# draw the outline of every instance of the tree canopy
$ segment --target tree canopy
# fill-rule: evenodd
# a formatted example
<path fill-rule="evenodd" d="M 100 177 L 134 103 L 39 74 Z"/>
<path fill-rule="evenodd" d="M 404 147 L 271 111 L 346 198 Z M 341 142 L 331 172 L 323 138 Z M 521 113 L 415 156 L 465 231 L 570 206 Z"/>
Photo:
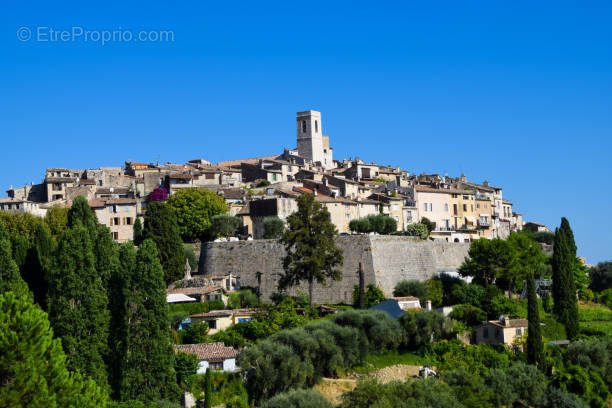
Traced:
<path fill-rule="evenodd" d="M 483 284 L 487 286 L 494 283 L 496 279 L 505 276 L 511 276 L 515 273 L 516 263 L 516 259 L 515 252 L 510 244 L 506 241 L 496 238 L 490 240 L 485 238 L 481 238 L 472 242 L 468 252 L 468 256 L 461 266 L 458 271 L 461 276 L 469 276 L 473 277 L 475 282 Z"/>
<path fill-rule="evenodd" d="M 202 188 L 190 188 L 180 190 L 176 192 L 168 199 L 167 203 L 170 208 L 174 210 L 179 228 L 181 237 L 187 242 L 192 242 L 197 239 L 200 239 L 212 225 L 212 220 L 214 216 L 224 214 L 228 211 L 223 197 L 210 190 Z"/>
<path fill-rule="evenodd" d="M 264 232 L 263 239 L 276 239 L 280 237 L 283 232 L 285 228 L 285 223 L 281 218 L 274 216 L 269 217 L 265 217 L 263 221 Z"/>
<path fill-rule="evenodd" d="M 366 233 L 375 232 L 379 234 L 389 234 L 397 230 L 397 222 L 390 216 L 383 214 L 379 214 L 375 215 L 369 215 L 362 218 L 351 220 L 349 223 L 349 228 L 353 231 L 361 233 Z"/>

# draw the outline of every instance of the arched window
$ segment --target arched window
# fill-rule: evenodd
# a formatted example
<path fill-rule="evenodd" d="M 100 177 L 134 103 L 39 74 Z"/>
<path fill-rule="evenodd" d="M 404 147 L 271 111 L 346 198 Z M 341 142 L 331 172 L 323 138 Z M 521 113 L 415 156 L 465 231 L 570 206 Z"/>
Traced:
<path fill-rule="evenodd" d="M 302 132 L 305 133 L 306 133 L 306 122 L 304 119 L 302 122 Z"/>
<path fill-rule="evenodd" d="M 318 133 L 318 122 L 319 121 L 315 120 L 315 133 Z"/>

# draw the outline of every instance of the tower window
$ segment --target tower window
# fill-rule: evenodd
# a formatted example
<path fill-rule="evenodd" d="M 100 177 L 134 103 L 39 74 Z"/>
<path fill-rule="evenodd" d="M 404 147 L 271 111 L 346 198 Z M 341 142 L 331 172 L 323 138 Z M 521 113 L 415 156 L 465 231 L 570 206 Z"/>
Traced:
<path fill-rule="evenodd" d="M 304 119 L 302 122 L 302 132 L 305 133 L 306 133 L 306 122 Z"/>
<path fill-rule="evenodd" d="M 318 122 L 319 121 L 315 120 L 315 133 L 318 133 Z"/>

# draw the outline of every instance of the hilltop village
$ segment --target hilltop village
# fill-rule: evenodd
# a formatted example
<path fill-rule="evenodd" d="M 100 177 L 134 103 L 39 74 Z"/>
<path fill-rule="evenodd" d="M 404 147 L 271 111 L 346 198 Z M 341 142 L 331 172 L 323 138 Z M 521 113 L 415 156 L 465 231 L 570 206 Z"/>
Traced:
<path fill-rule="evenodd" d="M 135 220 L 144 214 L 150 194 L 156 189 L 163 188 L 170 196 L 181 189 L 204 188 L 212 190 L 224 198 L 229 208 L 229 215 L 241 217 L 241 238 L 246 239 L 262 239 L 264 218 L 274 216 L 284 219 L 297 209 L 296 198 L 303 193 L 315 194 L 317 201 L 327 208 L 339 233 L 350 233 L 349 223 L 353 220 L 382 213 L 396 220 L 398 231 L 404 231 L 408 225 L 421 222 L 424 217 L 436 225 L 428 238 L 448 242 L 470 242 L 479 238 L 506 238 L 511 231 L 520 230 L 524 224 L 521 214 L 514 211 L 512 202 L 503 197 L 502 187 L 490 185 L 487 181 L 475 184 L 464 175 L 455 178 L 436 174 L 415 175 L 398 167 L 366 162 L 358 158 L 338 160 L 334 158 L 329 136 L 323 135 L 321 112 L 309 110 L 296 113 L 297 148 L 268 156 L 223 161 L 214 164 L 204 159 L 194 159 L 182 164 L 126 161 L 124 167 L 103 167 L 92 169 L 47 168 L 42 183 L 9 188 L 6 197 L 0 198 L 0 211 L 18 211 L 44 217 L 48 209 L 54 206 L 69 207 L 76 196 L 86 197 L 101 224 L 107 226 L 118 243 L 132 240 Z M 536 223 L 529 223 L 533 230 L 539 230 L 546 227 Z"/>

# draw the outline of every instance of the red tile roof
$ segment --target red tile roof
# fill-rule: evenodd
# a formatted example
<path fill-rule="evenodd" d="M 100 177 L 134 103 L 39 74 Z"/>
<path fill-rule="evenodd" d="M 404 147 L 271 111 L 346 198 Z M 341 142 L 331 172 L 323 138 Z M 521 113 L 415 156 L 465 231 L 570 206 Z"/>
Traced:
<path fill-rule="evenodd" d="M 237 357 L 239 352 L 232 347 L 227 347 L 221 342 L 216 342 L 214 343 L 191 344 L 177 345 L 174 346 L 176 352 L 181 351 L 190 354 L 194 354 L 201 360 L 223 360 Z"/>

